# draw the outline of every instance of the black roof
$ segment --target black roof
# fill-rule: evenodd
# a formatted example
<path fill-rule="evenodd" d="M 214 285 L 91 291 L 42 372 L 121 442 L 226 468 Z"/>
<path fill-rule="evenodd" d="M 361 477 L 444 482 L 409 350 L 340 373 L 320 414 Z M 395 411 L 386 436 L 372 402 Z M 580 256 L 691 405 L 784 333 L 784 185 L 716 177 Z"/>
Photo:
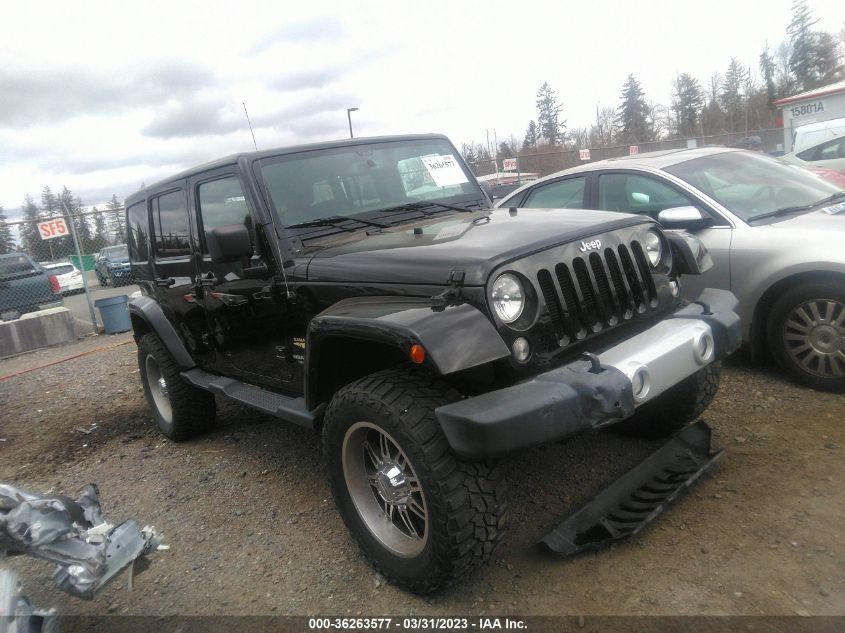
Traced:
<path fill-rule="evenodd" d="M 406 140 L 444 139 L 448 141 L 447 137 L 441 134 L 409 134 L 405 135 L 394 135 L 335 140 L 277 148 L 259 151 L 235 153 L 182 171 L 139 190 L 127 197 L 125 205 L 128 206 L 147 191 L 161 188 L 168 184 L 203 172 L 230 165 L 234 165 L 242 159 L 250 161 L 288 154 L 364 144 Z"/>

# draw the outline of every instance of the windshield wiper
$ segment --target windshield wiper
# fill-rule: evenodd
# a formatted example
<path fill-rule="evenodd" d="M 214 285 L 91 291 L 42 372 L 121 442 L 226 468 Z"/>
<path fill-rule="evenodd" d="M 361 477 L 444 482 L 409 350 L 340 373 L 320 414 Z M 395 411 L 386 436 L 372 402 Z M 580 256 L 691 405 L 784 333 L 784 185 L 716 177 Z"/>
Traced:
<path fill-rule="evenodd" d="M 336 226 L 345 222 L 350 221 L 379 228 L 385 228 L 389 225 L 371 221 L 352 216 L 344 216 L 336 215 L 288 225 L 285 228 L 301 228 L 327 226 Z"/>
<path fill-rule="evenodd" d="M 471 209 L 464 207 L 436 201 L 432 201 L 419 201 L 406 203 L 380 210 L 383 213 L 389 213 L 400 212 L 410 210 L 422 210 L 428 207 L 437 206 L 446 209 L 456 210 L 462 212 L 473 212 L 477 209 Z"/>
<path fill-rule="evenodd" d="M 752 221 L 773 217 L 777 217 L 803 211 L 807 211 L 817 207 L 834 201 L 845 196 L 845 189 L 808 205 L 799 205 L 783 207 L 776 210 L 755 216 L 749 219 Z"/>

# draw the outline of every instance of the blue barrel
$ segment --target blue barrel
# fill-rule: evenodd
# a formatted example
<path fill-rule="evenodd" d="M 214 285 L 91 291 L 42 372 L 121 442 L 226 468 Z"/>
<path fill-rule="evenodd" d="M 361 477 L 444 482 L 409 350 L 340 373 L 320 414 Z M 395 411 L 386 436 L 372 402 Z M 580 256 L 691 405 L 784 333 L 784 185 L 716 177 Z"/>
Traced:
<path fill-rule="evenodd" d="M 94 304 L 99 310 L 104 326 L 106 334 L 112 334 L 129 331 L 132 327 L 127 305 L 129 299 L 128 295 L 119 295 L 119 296 L 97 299 Z"/>

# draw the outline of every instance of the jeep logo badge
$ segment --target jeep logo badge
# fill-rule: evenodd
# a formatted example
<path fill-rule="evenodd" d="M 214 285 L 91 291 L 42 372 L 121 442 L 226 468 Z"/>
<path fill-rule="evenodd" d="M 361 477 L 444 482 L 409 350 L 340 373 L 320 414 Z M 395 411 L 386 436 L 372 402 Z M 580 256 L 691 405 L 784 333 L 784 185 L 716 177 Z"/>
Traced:
<path fill-rule="evenodd" d="M 580 246 L 580 252 L 586 252 L 590 250 L 598 249 L 602 246 L 600 240 L 592 240 L 594 241 L 587 242 L 581 241 Z"/>

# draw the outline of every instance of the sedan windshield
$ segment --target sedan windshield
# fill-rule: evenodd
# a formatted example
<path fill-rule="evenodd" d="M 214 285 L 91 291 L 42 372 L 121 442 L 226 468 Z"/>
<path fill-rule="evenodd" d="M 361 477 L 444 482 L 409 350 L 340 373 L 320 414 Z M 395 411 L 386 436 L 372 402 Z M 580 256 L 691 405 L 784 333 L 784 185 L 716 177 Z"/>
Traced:
<path fill-rule="evenodd" d="M 839 188 L 799 166 L 789 165 L 777 159 L 753 152 L 727 152 L 694 159 L 663 169 L 684 180 L 721 204 L 742 219 L 748 221 L 786 209 L 808 209 L 830 198 L 838 192 Z"/>
<path fill-rule="evenodd" d="M 444 139 L 394 141 L 346 146 L 262 159 L 259 163 L 261 177 L 274 207 L 284 226 L 300 225 L 328 218 L 335 224 L 342 218 L 363 215 L 371 219 L 381 211 L 415 203 L 461 203 L 485 198 L 474 178 L 456 157 L 454 148 Z"/>

